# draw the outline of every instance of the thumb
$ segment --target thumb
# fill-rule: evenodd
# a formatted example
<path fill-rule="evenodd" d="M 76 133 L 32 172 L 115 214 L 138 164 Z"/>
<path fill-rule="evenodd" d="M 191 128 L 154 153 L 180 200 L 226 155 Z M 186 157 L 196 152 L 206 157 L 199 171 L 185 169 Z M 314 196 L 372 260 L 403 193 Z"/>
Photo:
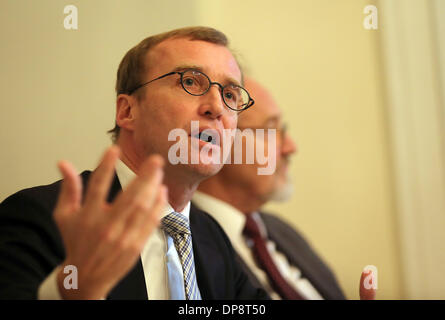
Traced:
<path fill-rule="evenodd" d="M 76 211 L 80 208 L 82 193 L 82 184 L 80 178 L 76 172 L 74 168 L 69 162 L 65 161 L 61 161 L 58 163 L 58 167 L 63 177 L 63 180 L 56 207 L 56 212 L 60 214 L 68 214 Z"/>
<path fill-rule="evenodd" d="M 360 300 L 375 300 L 376 292 L 376 290 L 374 284 L 374 280 L 375 282 L 374 276 L 372 272 L 372 270 L 368 270 L 362 272 L 360 280 L 360 285 L 359 290 Z"/>

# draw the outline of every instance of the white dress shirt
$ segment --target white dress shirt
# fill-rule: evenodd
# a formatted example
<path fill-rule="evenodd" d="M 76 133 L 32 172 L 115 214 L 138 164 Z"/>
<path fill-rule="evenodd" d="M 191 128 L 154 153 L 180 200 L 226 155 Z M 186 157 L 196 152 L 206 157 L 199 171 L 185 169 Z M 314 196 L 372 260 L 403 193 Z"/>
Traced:
<path fill-rule="evenodd" d="M 280 299 L 280 297 L 272 288 L 268 280 L 267 274 L 256 264 L 252 251 L 248 245 L 247 240 L 243 235 L 246 218 L 244 214 L 229 204 L 209 195 L 196 191 L 192 199 L 193 203 L 216 219 L 228 236 L 234 248 L 263 286 L 270 296 L 274 299 Z M 266 245 L 273 260 L 281 274 L 296 291 L 307 299 L 312 300 L 322 300 L 323 298 L 307 279 L 301 277 L 301 271 L 296 267 L 290 264 L 285 255 L 277 250 L 274 241 L 268 240 Z M 258 213 L 253 213 L 253 217 L 260 227 L 261 232 L 267 237 L 267 231 L 263 221 Z"/>
<path fill-rule="evenodd" d="M 141 253 L 141 257 L 148 297 L 152 300 L 166 300 L 170 298 L 167 267 L 167 259 L 173 259 L 173 265 L 179 266 L 177 272 L 180 272 L 183 279 L 182 270 L 182 266 L 176 250 L 170 250 L 166 256 L 168 246 L 167 242 L 170 237 L 163 232 L 160 228 L 157 228 L 149 237 Z M 57 274 L 60 268 L 60 266 L 53 270 L 51 274 L 43 281 L 38 290 L 38 298 L 41 300 L 56 300 L 61 299 L 57 284 Z M 116 173 L 123 190 L 126 188 L 126 187 L 136 175 L 119 159 L 116 164 Z M 174 211 L 169 203 L 161 213 L 161 219 L 168 214 Z M 189 220 L 190 208 L 190 202 L 188 202 L 184 209 L 180 213 L 184 214 Z"/>

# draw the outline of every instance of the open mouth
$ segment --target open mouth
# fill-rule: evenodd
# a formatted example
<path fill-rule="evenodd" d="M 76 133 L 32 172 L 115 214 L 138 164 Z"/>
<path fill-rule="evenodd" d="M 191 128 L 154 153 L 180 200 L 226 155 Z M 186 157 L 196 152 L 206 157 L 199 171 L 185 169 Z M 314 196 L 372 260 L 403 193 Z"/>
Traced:
<path fill-rule="evenodd" d="M 211 135 L 208 134 L 204 132 L 201 132 L 193 136 L 194 137 L 198 139 L 207 143 L 210 143 L 214 145 L 217 145 L 217 139 Z"/>

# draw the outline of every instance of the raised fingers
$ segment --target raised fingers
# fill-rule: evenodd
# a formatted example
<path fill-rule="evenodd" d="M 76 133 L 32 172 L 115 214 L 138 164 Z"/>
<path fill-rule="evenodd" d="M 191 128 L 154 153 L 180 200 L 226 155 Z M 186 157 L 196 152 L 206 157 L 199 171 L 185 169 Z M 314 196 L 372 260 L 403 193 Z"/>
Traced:
<path fill-rule="evenodd" d="M 376 296 L 376 290 L 373 282 L 375 281 L 374 276 L 371 270 L 367 270 L 369 271 L 363 271 L 361 275 L 360 281 L 359 292 L 360 300 L 374 300 Z"/>
<path fill-rule="evenodd" d="M 161 185 L 157 190 L 156 196 L 152 205 L 150 208 L 139 208 L 133 211 L 129 217 L 122 233 L 119 240 L 123 245 L 124 247 L 128 247 L 132 254 L 139 255 L 146 243 L 147 239 L 158 226 L 160 221 L 161 212 L 167 203 L 167 186 Z"/>
<path fill-rule="evenodd" d="M 111 182 L 114 177 L 115 168 L 115 164 L 119 156 L 119 149 L 117 146 L 113 145 L 106 150 L 99 165 L 96 169 L 92 174 L 88 184 L 87 191 L 85 197 L 85 206 L 89 207 L 93 207 L 100 208 L 106 200 L 111 183 Z"/>
<path fill-rule="evenodd" d="M 160 217 L 163 207 L 164 209 L 168 202 L 168 194 L 167 187 L 164 185 L 160 186 L 158 194 L 154 203 L 150 211 L 145 216 L 141 224 L 141 229 L 140 236 L 142 240 L 147 238 L 159 224 L 160 220 Z"/>
<path fill-rule="evenodd" d="M 113 206 L 113 209 L 109 216 L 114 219 L 118 216 L 122 219 L 126 219 L 135 210 L 144 210 L 149 208 L 152 206 L 158 192 L 158 188 L 162 182 L 163 176 L 163 161 L 161 157 L 157 155 L 150 156 L 140 167 L 138 175 L 117 198 Z"/>
<path fill-rule="evenodd" d="M 65 161 L 61 161 L 58 163 L 58 167 L 63 177 L 63 179 L 56 207 L 56 214 L 71 213 L 77 211 L 80 207 L 82 192 L 82 184 L 78 175 L 75 169 L 69 162 Z"/>

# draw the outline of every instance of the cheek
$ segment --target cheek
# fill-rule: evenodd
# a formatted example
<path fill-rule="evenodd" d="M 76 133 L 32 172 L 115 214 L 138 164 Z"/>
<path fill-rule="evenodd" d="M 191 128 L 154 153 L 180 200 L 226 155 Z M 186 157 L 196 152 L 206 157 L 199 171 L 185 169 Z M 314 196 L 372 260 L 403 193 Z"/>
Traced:
<path fill-rule="evenodd" d="M 142 106 L 136 121 L 135 140 L 139 147 L 140 147 L 147 153 L 164 153 L 164 146 L 167 141 L 168 135 L 166 116 L 153 104 L 145 104 Z"/>
<path fill-rule="evenodd" d="M 140 132 L 144 134 L 144 135 L 149 134 L 157 130 L 156 125 L 159 121 L 157 118 L 157 114 L 149 111 L 149 108 L 143 107 L 143 110 L 141 110 L 138 121 L 138 128 Z"/>
<path fill-rule="evenodd" d="M 187 119 L 187 115 L 185 114 L 186 106 L 181 105 L 167 97 L 163 97 L 159 100 L 154 97 L 149 100 L 150 102 L 143 106 L 141 112 L 142 121 L 141 122 L 144 126 L 144 131 L 151 132 L 155 132 L 157 136 L 157 139 L 163 139 L 167 140 L 168 134 L 170 131 L 176 128 L 184 129 L 184 119 Z"/>
<path fill-rule="evenodd" d="M 229 117 L 224 117 L 222 123 L 222 129 L 220 126 L 219 130 L 220 129 L 222 133 L 222 137 L 220 137 L 221 141 L 225 144 L 224 148 L 228 148 L 228 152 L 233 145 L 234 140 L 235 136 L 231 134 L 235 132 L 237 125 L 237 116 L 233 117 L 233 116 Z M 232 150 L 232 155 L 234 151 L 235 150 Z"/>
<path fill-rule="evenodd" d="M 251 190 L 255 190 L 254 193 L 260 195 L 264 195 L 269 193 L 274 189 L 276 184 L 276 180 L 274 175 L 260 175 L 258 174 L 258 170 L 259 166 L 255 165 L 250 165 L 249 172 L 250 181 L 249 183 Z"/>
<path fill-rule="evenodd" d="M 281 158 L 281 147 L 279 143 L 276 139 L 271 141 L 268 138 L 273 139 L 273 137 L 265 136 L 265 139 L 264 139 L 260 142 L 263 146 L 264 154 L 267 158 L 268 162 L 275 163 L 277 166 Z"/>
<path fill-rule="evenodd" d="M 225 129 L 236 129 L 238 120 L 238 115 L 230 110 L 227 110 L 228 114 L 224 116 L 223 121 L 224 130 Z"/>

